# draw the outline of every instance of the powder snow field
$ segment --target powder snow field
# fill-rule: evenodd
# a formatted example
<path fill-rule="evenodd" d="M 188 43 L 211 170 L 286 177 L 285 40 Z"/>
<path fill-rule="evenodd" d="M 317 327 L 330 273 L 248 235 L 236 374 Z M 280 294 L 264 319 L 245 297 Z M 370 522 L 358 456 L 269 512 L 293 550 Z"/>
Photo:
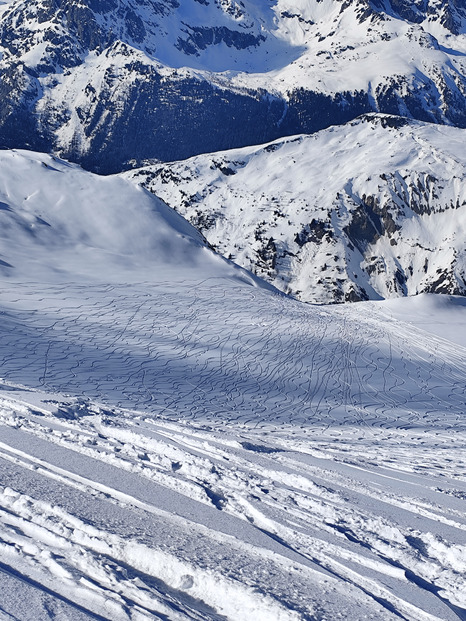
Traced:
<path fill-rule="evenodd" d="M 463 298 L 425 296 L 411 300 L 365 303 L 335 307 L 306 305 L 285 297 L 211 252 L 192 228 L 155 198 L 117 177 L 100 178 L 40 154 L 1 153 L 0 182 L 1 254 L 2 266 L 0 296 L 0 619 L 141 620 L 388 620 L 393 619 L 453 621 L 466 618 L 465 348 L 456 341 L 450 325 L 464 326 Z M 400 321 L 405 302 L 411 324 Z M 118 219 L 128 209 L 128 221 Z"/>

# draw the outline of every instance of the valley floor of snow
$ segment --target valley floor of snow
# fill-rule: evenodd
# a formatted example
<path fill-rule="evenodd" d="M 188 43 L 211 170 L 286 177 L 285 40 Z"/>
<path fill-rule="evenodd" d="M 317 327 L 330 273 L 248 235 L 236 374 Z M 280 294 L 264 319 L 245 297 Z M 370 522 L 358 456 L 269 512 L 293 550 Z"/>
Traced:
<path fill-rule="evenodd" d="M 134 284 L 48 284 L 4 278 L 0 290 L 0 355 L 2 362 L 0 389 L 0 620 L 220 620 L 247 621 L 400 619 L 425 621 L 466 619 L 466 422 L 465 409 L 466 349 L 454 339 L 465 332 L 464 299 L 429 296 L 387 303 L 373 302 L 331 307 L 306 305 L 234 278 L 170 279 Z"/>

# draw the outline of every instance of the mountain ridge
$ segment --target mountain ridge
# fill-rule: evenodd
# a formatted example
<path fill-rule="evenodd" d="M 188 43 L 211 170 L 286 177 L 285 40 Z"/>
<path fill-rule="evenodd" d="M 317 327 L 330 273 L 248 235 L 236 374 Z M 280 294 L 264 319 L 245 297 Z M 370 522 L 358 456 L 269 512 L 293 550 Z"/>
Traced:
<path fill-rule="evenodd" d="M 147 158 L 176 161 L 199 153 L 262 143 L 287 135 L 310 133 L 372 111 L 390 113 L 438 123 L 466 126 L 465 31 L 465 9 L 461 2 L 432 0 L 417 3 L 326 0 L 291 4 L 288 0 L 249 2 L 188 0 L 184 2 L 145 0 L 64 2 L 60 0 L 9 0 L 0 12 L 1 70 L 0 142 L 7 147 L 23 147 L 53 152 L 101 173 L 117 172 Z"/>

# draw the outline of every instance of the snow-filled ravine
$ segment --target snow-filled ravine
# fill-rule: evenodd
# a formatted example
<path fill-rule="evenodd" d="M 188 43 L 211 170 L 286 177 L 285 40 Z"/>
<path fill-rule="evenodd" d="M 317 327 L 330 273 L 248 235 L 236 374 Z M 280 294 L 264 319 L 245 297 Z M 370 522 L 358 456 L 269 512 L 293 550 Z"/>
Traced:
<path fill-rule="evenodd" d="M 48 157 L 20 152 L 1 154 L 0 195 L 0 282 L 0 620 L 227 620 L 283 621 L 386 620 L 453 621 L 466 618 L 466 463 L 464 298 L 432 296 L 330 307 L 306 305 L 280 294 L 211 252 L 191 227 L 154 197 L 117 177 L 102 179 Z"/>

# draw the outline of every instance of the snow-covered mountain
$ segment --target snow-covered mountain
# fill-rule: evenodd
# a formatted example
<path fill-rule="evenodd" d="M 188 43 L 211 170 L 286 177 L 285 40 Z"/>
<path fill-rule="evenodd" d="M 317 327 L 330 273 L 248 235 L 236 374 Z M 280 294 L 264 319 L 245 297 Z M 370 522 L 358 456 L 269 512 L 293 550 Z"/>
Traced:
<path fill-rule="evenodd" d="M 384 298 L 428 292 L 466 294 L 466 167 L 466 130 L 404 119 L 400 117 L 370 114 L 351 122 L 316 133 L 283 139 L 261 146 L 197 156 L 177 163 L 157 164 L 124 174 L 161 197 L 199 229 L 213 246 L 225 255 L 301 300 L 322 303 Z"/>
<path fill-rule="evenodd" d="M 0 145 L 53 151 L 92 168 L 111 173 L 147 160 L 142 167 L 104 178 L 51 155 L 17 149 L 0 151 L 0 621 L 73 621 L 306 621 L 346 619 L 353 621 L 455 621 L 466 618 L 466 471 L 464 466 L 466 373 L 465 297 L 426 294 L 389 300 L 376 299 L 420 292 L 465 293 L 465 129 L 447 125 L 464 126 L 464 0 L 0 0 Z M 308 305 L 280 293 L 272 284 L 306 301 L 373 300 L 354 305 Z M 167 164 L 158 161 L 216 149 L 263 142 Z M 215 252 L 213 246 L 255 271 L 255 275 Z"/>
<path fill-rule="evenodd" d="M 452 0 L 394 1 L 366 0 L 275 0 L 182 0 L 5 0 L 0 6 L 0 143 L 9 147 L 26 147 L 44 151 L 53 150 L 96 171 L 114 172 L 146 158 L 173 160 L 200 153 L 265 142 L 282 136 L 314 131 L 350 120 L 363 112 L 378 111 L 464 127 L 466 123 L 465 38 L 465 8 L 462 2 Z"/>

